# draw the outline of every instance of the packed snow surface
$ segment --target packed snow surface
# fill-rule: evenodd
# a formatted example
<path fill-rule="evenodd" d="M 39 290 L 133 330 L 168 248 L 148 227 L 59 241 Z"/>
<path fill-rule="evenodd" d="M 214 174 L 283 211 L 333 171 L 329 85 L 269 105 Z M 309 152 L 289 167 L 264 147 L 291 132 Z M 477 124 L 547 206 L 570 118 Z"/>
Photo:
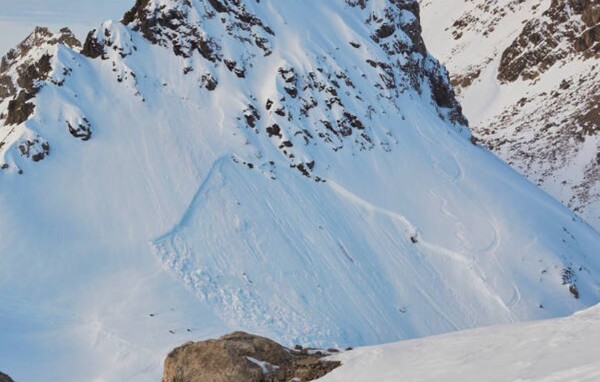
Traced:
<path fill-rule="evenodd" d="M 355 349 L 332 358 L 342 361 L 344 365 L 317 381 L 324 382 L 365 382 L 369 381 L 388 382 L 406 381 L 421 382 L 451 382 L 474 381 L 499 382 L 513 381 L 542 382 L 592 382 L 600 380 L 600 362 L 597 351 L 600 340 L 600 305 L 566 318 L 485 328 L 386 345 Z"/>
<path fill-rule="evenodd" d="M 255 332 L 288 344 L 353 346 L 382 343 L 493 324 L 567 315 L 600 301 L 600 236 L 580 219 L 483 148 L 470 143 L 467 127 L 451 121 L 449 110 L 433 101 L 431 78 L 440 73 L 435 59 L 413 47 L 414 41 L 399 27 L 415 26 L 415 15 L 387 0 L 371 0 L 364 9 L 344 1 L 247 1 L 245 9 L 257 18 L 226 14 L 216 17 L 206 1 L 187 2 L 149 1 L 154 10 L 185 17 L 170 24 L 178 33 L 157 35 L 158 44 L 151 44 L 142 33 L 113 20 L 102 24 L 93 35 L 102 50 L 95 60 L 65 46 L 43 46 L 52 57 L 50 79 L 35 97 L 35 113 L 21 125 L 0 127 L 5 143 L 0 158 L 8 167 L 0 172 L 0 368 L 19 381 L 159 381 L 162 359 L 170 349 L 186 341 L 218 336 L 235 328 Z M 374 26 L 365 21 L 372 14 L 390 14 L 398 27 L 388 47 L 373 42 Z M 186 54 L 187 35 L 196 33 L 220 49 Z M 50 147 L 48 156 L 35 163 L 25 154 L 43 141 Z M 93 134 L 85 141 L 67 126 L 82 126 Z M 238 23 L 258 19 L 269 26 L 272 34 L 258 24 L 245 28 Z M 406 46 L 410 50 L 390 57 L 389 47 Z M 43 52 L 34 50 L 27 57 L 40 58 Z"/>

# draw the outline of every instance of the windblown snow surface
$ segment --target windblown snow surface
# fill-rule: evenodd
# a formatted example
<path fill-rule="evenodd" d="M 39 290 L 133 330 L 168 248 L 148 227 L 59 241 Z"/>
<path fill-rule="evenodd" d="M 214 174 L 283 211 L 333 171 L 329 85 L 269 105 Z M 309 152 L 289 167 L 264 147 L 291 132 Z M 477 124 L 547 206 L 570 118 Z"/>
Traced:
<path fill-rule="evenodd" d="M 8 166 L 0 172 L 0 369 L 21 381 L 159 381 L 162 359 L 171 348 L 186 341 L 216 336 L 233 329 L 252 331 L 288 344 L 353 346 L 377 344 L 487 325 L 567 315 L 600 301 L 600 236 L 565 207 L 535 187 L 489 152 L 471 143 L 468 129 L 451 118 L 451 110 L 435 103 L 430 78 L 445 75 L 432 57 L 417 50 L 395 55 L 375 41 L 371 15 L 390 15 L 398 29 L 388 38 L 410 47 L 414 44 L 402 28 L 419 26 L 414 14 L 387 0 L 369 0 L 364 8 L 346 1 L 249 1 L 236 4 L 268 26 L 272 34 L 256 24 L 244 30 L 232 10 L 216 16 L 208 2 L 148 1 L 148 8 L 162 12 L 180 10 L 186 34 L 193 25 L 220 47 L 213 61 L 191 48 L 189 56 L 173 54 L 189 48 L 183 32 L 174 37 L 166 32 L 152 44 L 131 25 L 109 20 L 91 34 L 102 50 L 94 60 L 65 45 L 43 45 L 28 58 L 51 54 L 51 77 L 34 97 L 35 113 L 22 124 L 0 127 L 0 162 Z M 46 152 L 42 141 L 50 148 L 41 161 L 33 162 L 30 154 Z M 6 110 L 9 99 L 0 103 L 0 111 Z M 76 139 L 91 130 L 88 140 Z"/>
<path fill-rule="evenodd" d="M 600 380 L 600 362 L 596 351 L 600 338 L 600 307 L 596 306 L 566 318 L 479 329 L 380 346 L 358 349 L 333 357 L 343 362 L 343 366 L 318 381 L 327 382 L 357 382 L 372 381 L 385 382 L 408 381 L 431 382 L 486 381 L 493 382 L 516 381 L 539 382 L 592 382 Z"/>

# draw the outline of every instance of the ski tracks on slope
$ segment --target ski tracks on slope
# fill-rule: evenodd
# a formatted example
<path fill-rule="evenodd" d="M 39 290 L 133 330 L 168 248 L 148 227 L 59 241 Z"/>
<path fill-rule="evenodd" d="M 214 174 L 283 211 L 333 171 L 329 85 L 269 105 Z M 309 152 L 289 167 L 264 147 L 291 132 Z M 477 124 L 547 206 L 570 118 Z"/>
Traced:
<path fill-rule="evenodd" d="M 434 170 L 446 179 L 451 184 L 455 184 L 463 180 L 465 176 L 465 172 L 460 162 L 453 153 L 448 153 L 448 157 L 452 160 L 444 164 L 438 159 L 436 155 L 431 155 L 428 150 L 429 157 L 432 159 Z M 471 268 L 477 268 L 477 271 L 473 271 L 475 278 L 480 281 L 488 292 L 489 296 L 496 300 L 509 314 L 514 321 L 514 316 L 511 312 L 511 308 L 517 305 L 521 300 L 521 294 L 519 289 L 513 281 L 512 286 L 513 294 L 507 303 L 498 294 L 493 292 L 482 269 L 474 263 L 474 261 L 469 262 Z M 454 221 L 457 228 L 457 236 L 462 243 L 464 248 L 471 248 L 473 251 L 473 258 L 476 254 L 464 233 L 466 228 L 459 218 L 448 209 L 448 200 L 440 195 L 435 189 L 430 190 L 430 194 L 440 200 L 441 204 L 440 211 Z M 492 238 L 489 244 L 485 249 L 478 251 L 480 256 L 492 256 L 494 260 L 504 274 L 508 275 L 508 273 L 497 257 L 497 251 L 500 246 L 500 236 L 498 228 L 492 217 L 489 217 L 488 222 L 492 232 Z M 421 124 L 415 121 L 415 127 L 418 134 L 429 144 L 436 145 L 433 139 L 428 136 L 423 130 Z M 450 162 L 456 170 L 454 173 L 448 170 Z M 437 248 L 443 252 L 452 252 L 445 249 L 446 248 Z M 456 255 L 466 261 L 462 255 Z"/>
<path fill-rule="evenodd" d="M 434 171 L 447 180 L 448 184 L 456 184 L 464 179 L 464 170 L 459 161 L 453 153 L 447 152 L 446 161 L 442 162 L 438 157 L 440 153 L 438 151 L 435 156 L 430 152 L 429 147 L 439 147 L 440 145 L 424 133 L 420 123 L 415 121 L 414 125 L 417 132 L 429 145 L 424 146 L 428 155 L 428 157 L 432 162 Z"/>
<path fill-rule="evenodd" d="M 510 318 L 514 319 L 510 308 L 520 301 L 520 294 L 517 287 L 513 284 L 514 295 L 509 304 L 506 304 L 502 298 L 492 290 L 483 272 L 474 260 L 474 256 L 470 259 L 464 255 L 428 241 L 419 235 L 417 245 L 424 249 L 429 253 L 453 260 L 453 261 L 462 265 L 475 284 L 479 286 L 478 290 L 491 301 L 495 301 L 500 308 L 505 311 Z M 379 207 L 360 197 L 354 194 L 336 182 L 330 181 L 327 183 L 337 194 L 369 211 L 387 216 L 399 222 L 405 227 L 404 231 L 407 235 L 407 240 L 417 236 L 419 232 L 418 228 L 413 224 L 404 216 L 398 213 Z M 497 228 L 490 224 L 493 230 L 493 238 L 485 253 L 494 253 L 499 245 L 499 241 Z M 446 210 L 448 214 L 456 219 L 457 217 Z"/>

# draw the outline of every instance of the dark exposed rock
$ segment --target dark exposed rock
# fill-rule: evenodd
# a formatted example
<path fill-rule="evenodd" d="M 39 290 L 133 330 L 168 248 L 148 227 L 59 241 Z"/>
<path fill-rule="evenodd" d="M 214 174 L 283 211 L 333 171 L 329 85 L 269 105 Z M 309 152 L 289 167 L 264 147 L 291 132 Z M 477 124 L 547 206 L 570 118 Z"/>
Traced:
<path fill-rule="evenodd" d="M 0 382 L 14 382 L 12 378 L 5 374 L 1 372 L 0 373 Z"/>
<path fill-rule="evenodd" d="M 220 1 L 216 0 L 208 0 L 209 4 L 218 12 L 220 13 L 224 13 L 228 10 Z"/>
<path fill-rule="evenodd" d="M 479 78 L 482 72 L 481 68 L 475 68 L 471 72 L 461 75 L 453 75 L 451 79 L 451 83 L 454 88 L 460 91 L 460 89 L 469 87 L 475 80 Z"/>
<path fill-rule="evenodd" d="M 94 38 L 95 31 L 97 30 L 93 30 L 89 32 L 82 49 L 81 52 L 83 55 L 94 59 L 99 57 L 104 54 L 104 44 L 101 43 Z"/>
<path fill-rule="evenodd" d="M 582 5 L 582 20 L 586 25 L 588 27 L 592 27 L 600 23 L 600 3 L 596 0 L 583 0 Z"/>
<path fill-rule="evenodd" d="M 594 0 L 552 0 L 549 9 L 545 11 L 540 19 L 532 19 L 526 23 L 521 33 L 503 53 L 499 68 L 498 79 L 502 82 L 511 82 L 521 78 L 525 80 L 534 79 L 564 58 L 575 51 L 582 52 L 587 50 L 600 40 L 600 3 Z M 562 44 L 566 40 L 568 44 Z"/>
<path fill-rule="evenodd" d="M 2 58 L 0 66 L 0 72 L 4 72 L 20 58 L 24 57 L 32 50 L 51 40 L 53 36 L 52 32 L 49 29 L 41 27 L 36 27 L 33 32 L 13 49 L 12 49 Z"/>
<path fill-rule="evenodd" d="M 48 156 L 50 152 L 50 148 L 49 144 L 40 137 L 35 138 L 26 140 L 21 142 L 18 147 L 23 157 L 30 158 L 35 162 L 38 162 L 44 159 Z"/>
<path fill-rule="evenodd" d="M 569 267 L 562 270 L 562 284 L 567 286 L 569 290 L 569 291 L 573 296 L 574 297 L 572 298 L 579 299 L 580 295 L 579 296 L 579 291 L 576 284 L 577 280 L 575 272 L 572 268 Z"/>
<path fill-rule="evenodd" d="M 48 28 L 36 27 L 33 32 L 13 49 L 10 50 L 0 61 L 0 74 L 4 73 L 14 66 L 19 64 L 19 61 L 25 58 L 31 51 L 44 45 L 44 44 L 53 45 L 62 44 L 71 48 L 78 48 L 82 45 L 69 28 L 62 28 L 58 34 L 53 34 Z"/>
<path fill-rule="evenodd" d="M 147 12 L 146 8 L 150 1 L 151 0 L 136 0 L 135 5 L 130 10 L 126 12 L 121 22 L 126 25 L 131 23 L 135 21 L 136 19 L 139 20 L 145 19 L 147 16 Z"/>
<path fill-rule="evenodd" d="M 11 77 L 7 75 L 0 75 L 0 100 L 7 98 L 16 93 L 16 89 L 15 85 L 14 85 Z"/>
<path fill-rule="evenodd" d="M 44 54 L 37 62 L 24 66 L 20 66 L 17 70 L 18 74 L 17 83 L 20 88 L 23 89 L 30 94 L 35 94 L 39 89 L 42 81 L 48 78 L 48 75 L 52 69 L 50 62 L 51 58 L 50 54 Z"/>
<path fill-rule="evenodd" d="M 76 37 L 70 29 L 66 27 L 60 29 L 59 34 L 56 38 L 55 40 L 57 44 L 61 44 L 72 48 L 79 48 L 81 47 L 81 43 Z"/>
<path fill-rule="evenodd" d="M 18 125 L 26 121 L 33 113 L 35 109 L 35 105 L 28 101 L 32 99 L 34 96 L 24 91 L 21 91 L 17 97 L 9 102 L 8 107 L 8 113 L 5 122 L 6 125 Z"/>
<path fill-rule="evenodd" d="M 275 124 L 271 126 L 266 128 L 266 131 L 269 137 L 276 136 L 280 138 L 282 138 L 280 126 L 277 124 Z"/>
<path fill-rule="evenodd" d="M 80 47 L 80 43 L 68 28 L 61 29 L 59 34 L 54 34 L 46 28 L 37 27 L 32 33 L 15 48 L 11 50 L 2 58 L 0 66 L 0 101 L 12 97 L 13 99 L 9 101 L 5 123 L 7 125 L 16 125 L 24 122 L 34 113 L 35 105 L 30 101 L 49 78 L 52 68 L 52 56 L 48 51 L 40 56 L 28 56 L 32 50 L 45 46 L 52 46 L 62 44 L 72 48 Z M 7 74 L 12 72 L 12 76 Z"/>
<path fill-rule="evenodd" d="M 246 121 L 247 126 L 248 126 L 254 129 L 256 126 L 257 120 L 258 122 L 261 118 L 261 117 L 258 111 L 255 106 L 250 104 L 247 109 L 243 110 L 243 115 Z"/>
<path fill-rule="evenodd" d="M 575 49 L 580 52 L 585 51 L 589 49 L 597 43 L 600 42 L 600 24 L 586 30 L 582 34 L 575 43 Z"/>
<path fill-rule="evenodd" d="M 232 60 L 225 59 L 224 62 L 225 66 L 229 69 L 228 70 L 236 74 L 236 76 L 240 78 L 244 78 L 246 73 L 244 68 L 239 68 L 237 62 L 236 62 Z"/>
<path fill-rule="evenodd" d="M 127 38 L 126 32 L 113 25 L 110 23 L 105 23 L 100 27 L 89 32 L 82 48 L 81 53 L 85 56 L 95 59 L 99 57 L 105 60 L 110 59 L 110 53 L 117 53 L 121 58 L 125 58 L 133 54 L 137 49 L 131 38 Z"/>
<path fill-rule="evenodd" d="M 217 62 L 223 59 L 218 42 L 212 39 L 204 32 L 202 23 L 193 22 L 190 15 L 197 10 L 189 0 L 180 1 L 172 7 L 167 7 L 154 4 L 147 0 L 137 0 L 133 8 L 124 15 L 122 23 L 142 33 L 146 39 L 153 43 L 172 48 L 174 53 L 179 56 L 189 57 L 196 52 L 200 53 L 204 58 L 212 62 Z M 258 47 L 266 55 L 270 54 L 271 50 L 268 36 L 273 36 L 273 31 L 258 18 L 247 11 L 242 0 L 207 0 L 209 7 L 200 13 L 200 18 L 206 21 L 214 19 L 217 14 L 222 14 L 227 33 L 240 40 Z M 241 72 L 237 71 L 236 75 L 241 76 Z"/>
<path fill-rule="evenodd" d="M 89 121 L 84 117 L 80 123 L 72 123 L 68 121 L 66 122 L 68 130 L 73 137 L 80 139 L 83 141 L 87 141 L 91 138 L 92 134 L 91 125 Z"/>
<path fill-rule="evenodd" d="M 294 68 L 279 68 L 278 72 L 284 83 L 284 89 L 288 95 L 295 99 L 298 95 L 297 81 L 298 79 Z"/>
<path fill-rule="evenodd" d="M 320 378 L 339 366 L 339 362 L 324 361 L 322 352 L 309 352 L 306 348 L 300 351 L 288 349 L 268 339 L 241 332 L 236 332 L 215 340 L 211 340 L 195 343 L 190 342 L 174 350 L 166 357 L 162 382 L 232 382 L 236 381 L 253 382 L 268 382 L 289 381 L 295 379 L 299 381 L 310 381 Z"/>
<path fill-rule="evenodd" d="M 218 81 L 211 75 L 210 74 L 206 74 L 204 75 L 203 75 L 201 80 L 203 85 L 206 89 L 210 91 L 214 91 L 218 85 Z"/>

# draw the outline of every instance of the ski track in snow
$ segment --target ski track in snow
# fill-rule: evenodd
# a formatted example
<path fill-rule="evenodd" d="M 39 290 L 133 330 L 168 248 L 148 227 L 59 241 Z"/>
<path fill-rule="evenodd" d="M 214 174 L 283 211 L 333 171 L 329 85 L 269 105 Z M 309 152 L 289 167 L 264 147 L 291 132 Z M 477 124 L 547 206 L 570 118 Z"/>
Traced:
<path fill-rule="evenodd" d="M 399 214 L 376 206 L 357 196 L 337 183 L 331 181 L 327 183 L 333 190 L 342 196 L 354 203 L 357 204 L 370 211 L 376 212 L 390 217 L 399 221 L 406 227 L 405 232 L 409 235 L 416 235 L 418 231 L 405 217 Z"/>

